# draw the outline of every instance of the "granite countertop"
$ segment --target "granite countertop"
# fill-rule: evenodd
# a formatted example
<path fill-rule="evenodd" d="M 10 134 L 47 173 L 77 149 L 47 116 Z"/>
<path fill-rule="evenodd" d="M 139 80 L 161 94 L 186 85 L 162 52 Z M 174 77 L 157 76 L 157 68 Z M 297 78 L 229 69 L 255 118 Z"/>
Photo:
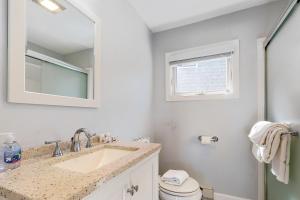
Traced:
<path fill-rule="evenodd" d="M 24 158 L 19 168 L 0 174 L 0 196 L 8 199 L 19 200 L 77 200 L 82 199 L 94 191 L 97 187 L 128 169 L 137 163 L 155 152 L 160 150 L 160 144 L 149 143 L 149 144 L 133 142 L 131 143 L 118 143 L 104 144 L 97 144 L 93 147 L 88 149 L 82 149 L 81 152 L 64 152 L 65 154 L 61 157 L 54 158 L 50 156 L 54 147 L 53 145 L 47 145 L 37 148 L 33 148 L 29 149 L 24 152 Z M 126 156 L 89 173 L 84 174 L 59 168 L 52 166 L 58 163 L 90 153 L 100 150 L 104 147 L 126 149 L 137 149 L 137 150 Z M 64 144 L 64 148 L 67 149 L 70 145 Z"/>

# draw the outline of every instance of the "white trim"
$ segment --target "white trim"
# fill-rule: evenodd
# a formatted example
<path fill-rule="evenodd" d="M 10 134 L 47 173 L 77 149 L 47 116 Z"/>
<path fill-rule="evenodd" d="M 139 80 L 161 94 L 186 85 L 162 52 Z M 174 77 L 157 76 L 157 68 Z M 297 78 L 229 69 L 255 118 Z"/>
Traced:
<path fill-rule="evenodd" d="M 265 51 L 264 42 L 266 38 L 259 38 L 257 41 L 257 97 L 258 105 L 257 109 L 258 113 L 257 118 L 258 116 L 258 120 L 264 120 L 265 118 L 265 74 Z"/>
<path fill-rule="evenodd" d="M 250 199 L 249 199 L 238 197 L 225 194 L 218 193 L 214 193 L 214 200 L 252 200 Z"/>
<path fill-rule="evenodd" d="M 266 107 L 265 103 L 266 89 L 265 90 L 266 82 L 266 75 L 265 58 L 266 54 L 265 50 L 265 46 L 264 44 L 266 40 L 266 38 L 261 38 L 257 39 L 257 117 L 258 121 L 266 120 L 265 119 L 265 111 Z M 265 165 L 261 163 L 258 162 L 258 200 L 265 200 L 266 193 L 265 192 Z"/>
<path fill-rule="evenodd" d="M 9 8 L 8 17 L 8 57 L 8 101 L 14 103 L 36 104 L 64 106 L 81 107 L 91 107 L 95 108 L 100 106 L 100 59 L 101 35 L 100 19 L 79 3 L 72 0 L 66 0 L 83 13 L 93 20 L 95 23 L 95 38 L 94 55 L 95 59 L 94 72 L 94 99 L 86 99 L 53 95 L 29 92 L 25 91 L 25 56 L 26 50 L 25 46 L 26 42 L 26 0 L 9 0 L 8 3 Z"/>
<path fill-rule="evenodd" d="M 232 40 L 234 41 L 229 41 L 212 44 L 198 47 L 171 52 L 165 53 L 165 77 L 166 101 L 189 101 L 199 100 L 222 99 L 228 99 L 239 98 L 239 40 Z M 173 73 L 172 71 L 172 67 L 170 63 L 181 60 L 185 60 L 202 57 L 217 55 L 226 53 L 233 52 L 232 63 L 232 70 L 231 68 L 232 76 L 232 88 L 233 92 L 229 94 L 220 94 L 200 95 L 182 96 L 174 94 L 172 80 Z"/>

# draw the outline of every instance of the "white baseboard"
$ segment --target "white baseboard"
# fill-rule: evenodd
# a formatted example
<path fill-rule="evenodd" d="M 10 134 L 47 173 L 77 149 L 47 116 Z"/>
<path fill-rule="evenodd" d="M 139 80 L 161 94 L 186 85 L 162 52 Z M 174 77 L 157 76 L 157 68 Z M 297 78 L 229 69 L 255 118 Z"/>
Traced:
<path fill-rule="evenodd" d="M 219 193 L 214 193 L 214 200 L 252 200 L 250 199 L 249 199 L 238 197 L 228 195 Z"/>

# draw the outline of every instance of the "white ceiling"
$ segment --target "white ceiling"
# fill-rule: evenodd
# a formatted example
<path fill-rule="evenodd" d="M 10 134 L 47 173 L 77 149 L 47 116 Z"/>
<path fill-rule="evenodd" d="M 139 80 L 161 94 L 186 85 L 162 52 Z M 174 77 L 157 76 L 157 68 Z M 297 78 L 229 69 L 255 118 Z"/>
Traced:
<path fill-rule="evenodd" d="M 56 0 L 67 9 L 63 11 L 55 14 L 48 11 L 31 0 L 27 0 L 27 14 L 26 18 L 27 24 L 27 37 L 28 41 L 46 49 L 50 50 L 58 54 L 62 55 L 66 55 L 72 53 L 77 52 L 88 49 L 93 48 L 94 44 L 94 22 L 66 1 L 64 0 Z"/>
<path fill-rule="evenodd" d="M 260 5 L 271 2 L 277 0 L 128 0 L 145 22 L 148 26 L 153 32 L 157 32 L 167 30 L 173 28 L 190 24 L 211 18 L 241 10 Z"/>

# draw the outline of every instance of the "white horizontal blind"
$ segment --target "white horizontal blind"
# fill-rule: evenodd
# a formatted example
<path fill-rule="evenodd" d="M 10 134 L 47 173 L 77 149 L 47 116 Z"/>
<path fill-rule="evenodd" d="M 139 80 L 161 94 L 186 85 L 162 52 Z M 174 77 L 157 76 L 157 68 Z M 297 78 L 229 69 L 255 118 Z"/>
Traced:
<path fill-rule="evenodd" d="M 226 94 L 232 92 L 232 88 L 231 79 L 232 81 L 230 64 L 231 62 L 232 52 L 224 54 L 209 56 L 198 58 L 194 58 L 186 60 L 174 61 L 170 63 L 173 70 L 173 78 L 172 82 L 175 95 L 189 95 L 222 94 Z"/>

